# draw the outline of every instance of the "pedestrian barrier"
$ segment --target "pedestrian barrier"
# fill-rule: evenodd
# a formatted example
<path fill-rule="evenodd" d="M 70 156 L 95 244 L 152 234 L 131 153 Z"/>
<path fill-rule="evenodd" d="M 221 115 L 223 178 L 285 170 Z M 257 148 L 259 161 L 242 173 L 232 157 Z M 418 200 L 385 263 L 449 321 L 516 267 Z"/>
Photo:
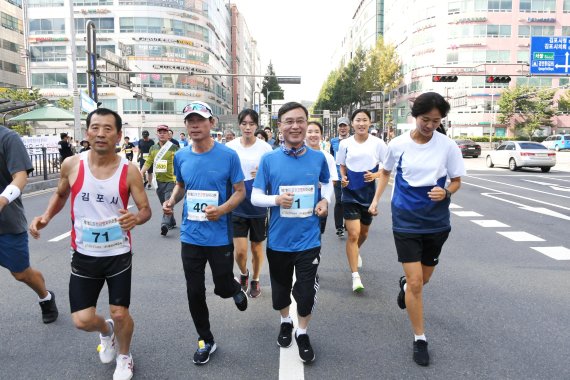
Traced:
<path fill-rule="evenodd" d="M 47 180 L 50 174 L 54 174 L 59 173 L 60 169 L 60 157 L 59 153 L 47 153 L 47 147 L 41 147 L 42 153 L 40 154 L 30 154 L 29 156 L 32 163 L 34 169 L 32 173 L 29 174 L 29 177 L 38 177 L 43 176 L 43 180 Z"/>

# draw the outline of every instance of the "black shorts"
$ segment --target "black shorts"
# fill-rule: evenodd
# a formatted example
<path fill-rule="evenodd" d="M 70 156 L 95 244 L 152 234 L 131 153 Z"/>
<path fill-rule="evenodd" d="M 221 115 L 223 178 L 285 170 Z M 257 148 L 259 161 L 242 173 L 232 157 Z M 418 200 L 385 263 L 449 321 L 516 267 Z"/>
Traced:
<path fill-rule="evenodd" d="M 439 261 L 439 257 L 443 246 L 449 235 L 450 230 L 447 231 L 428 234 L 417 234 L 393 232 L 399 262 L 404 263 L 420 262 L 426 266 L 436 266 Z"/>
<path fill-rule="evenodd" d="M 372 223 L 373 215 L 368 212 L 369 206 L 363 206 L 357 203 L 353 203 L 343 202 L 343 216 L 345 220 L 360 220 L 361 224 L 370 226 Z"/>
<path fill-rule="evenodd" d="M 238 216 L 232 215 L 233 233 L 233 238 L 247 238 L 249 231 L 250 242 L 263 242 L 266 238 L 266 217 L 256 218 L 246 218 Z"/>
<path fill-rule="evenodd" d="M 141 158 L 139 162 L 139 166 L 141 170 L 142 169 L 146 161 L 147 160 L 145 160 Z M 153 166 L 155 165 L 152 165 L 148 168 L 147 173 L 153 173 Z"/>
<path fill-rule="evenodd" d="M 129 307 L 130 303 L 132 264 L 132 256 L 131 252 L 115 256 L 105 257 L 95 257 L 82 254 L 76 251 L 72 252 L 71 267 L 71 273 L 69 287 L 69 293 L 70 307 L 72 313 L 92 307 L 96 307 L 97 301 L 101 290 L 105 282 L 107 282 L 109 297 L 109 304 L 119 306 Z"/>
<path fill-rule="evenodd" d="M 317 271 L 320 263 L 320 254 L 321 246 L 298 252 L 287 252 L 277 251 L 267 248 L 267 258 L 269 267 L 272 295 L 272 302 L 274 310 L 281 310 L 287 307 L 291 304 L 291 293 L 296 300 L 298 313 L 301 317 L 305 317 L 313 313 L 316 303 L 319 284 Z M 294 271 L 296 276 L 296 281 L 293 286 L 293 275 Z"/>

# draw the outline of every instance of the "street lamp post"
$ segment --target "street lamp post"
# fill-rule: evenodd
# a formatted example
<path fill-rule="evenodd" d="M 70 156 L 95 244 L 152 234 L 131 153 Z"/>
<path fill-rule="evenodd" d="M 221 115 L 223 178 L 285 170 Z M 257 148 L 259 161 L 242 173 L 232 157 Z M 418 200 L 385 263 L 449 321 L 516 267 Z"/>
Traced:
<path fill-rule="evenodd" d="M 282 90 L 277 90 L 269 91 L 267 88 L 266 91 L 266 103 L 268 111 L 269 119 L 269 123 L 271 127 L 271 115 L 272 113 L 270 109 L 269 96 L 272 93 L 277 93 L 279 92 L 284 93 L 284 91 Z"/>
<path fill-rule="evenodd" d="M 491 91 L 491 107 L 492 117 L 490 122 L 489 139 L 490 145 L 490 149 L 493 149 L 493 131 L 496 114 L 494 104 L 494 89 L 492 93 Z"/>

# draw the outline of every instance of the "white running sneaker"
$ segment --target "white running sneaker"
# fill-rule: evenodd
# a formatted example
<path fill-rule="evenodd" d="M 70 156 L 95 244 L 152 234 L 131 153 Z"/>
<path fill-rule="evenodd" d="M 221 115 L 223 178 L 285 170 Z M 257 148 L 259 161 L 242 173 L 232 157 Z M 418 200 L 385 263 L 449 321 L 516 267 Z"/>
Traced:
<path fill-rule="evenodd" d="M 353 292 L 361 293 L 364 289 L 364 287 L 359 276 L 357 277 L 353 277 L 352 280 L 352 288 Z"/>
<path fill-rule="evenodd" d="M 117 356 L 116 363 L 116 368 L 113 375 L 113 380 L 128 380 L 132 379 L 133 375 L 134 367 L 134 363 L 131 355 L 123 355 L 121 354 Z"/>
<path fill-rule="evenodd" d="M 106 364 L 112 362 L 116 357 L 116 343 L 114 331 L 113 331 L 112 335 L 107 337 L 100 335 L 100 343 L 97 348 L 101 362 Z M 109 323 L 114 330 L 114 324 L 111 318 L 105 321 Z"/>
<path fill-rule="evenodd" d="M 362 268 L 362 259 L 359 253 L 358 257 L 358 261 L 357 266 L 358 268 Z"/>

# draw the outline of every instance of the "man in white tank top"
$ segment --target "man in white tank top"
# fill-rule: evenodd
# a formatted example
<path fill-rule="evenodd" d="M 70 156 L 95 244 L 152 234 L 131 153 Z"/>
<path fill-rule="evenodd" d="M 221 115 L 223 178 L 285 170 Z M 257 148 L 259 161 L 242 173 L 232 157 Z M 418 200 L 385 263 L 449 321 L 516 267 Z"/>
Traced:
<path fill-rule="evenodd" d="M 134 324 L 129 312 L 131 281 L 131 241 L 130 230 L 150 219 L 151 211 L 140 173 L 135 165 L 115 153 L 115 146 L 122 138 L 122 120 L 118 114 L 108 109 L 100 108 L 87 115 L 87 137 L 92 149 L 69 158 L 62 164 L 59 184 L 43 215 L 33 218 L 29 231 L 34 238 L 40 238 L 39 230 L 47 226 L 50 221 L 64 206 L 70 194 L 72 227 L 71 236 L 72 258 L 69 290 L 72 319 L 77 328 L 89 332 L 99 331 L 101 343 L 97 348 L 102 363 L 109 363 L 116 359 L 116 369 L 113 376 L 114 380 L 132 379 L 133 373 L 133 364 L 130 347 Z M 106 281 L 108 286 L 111 320 L 96 314 L 96 305 L 99 294 Z M 139 212 L 132 213 L 126 208 L 131 194 Z"/>

